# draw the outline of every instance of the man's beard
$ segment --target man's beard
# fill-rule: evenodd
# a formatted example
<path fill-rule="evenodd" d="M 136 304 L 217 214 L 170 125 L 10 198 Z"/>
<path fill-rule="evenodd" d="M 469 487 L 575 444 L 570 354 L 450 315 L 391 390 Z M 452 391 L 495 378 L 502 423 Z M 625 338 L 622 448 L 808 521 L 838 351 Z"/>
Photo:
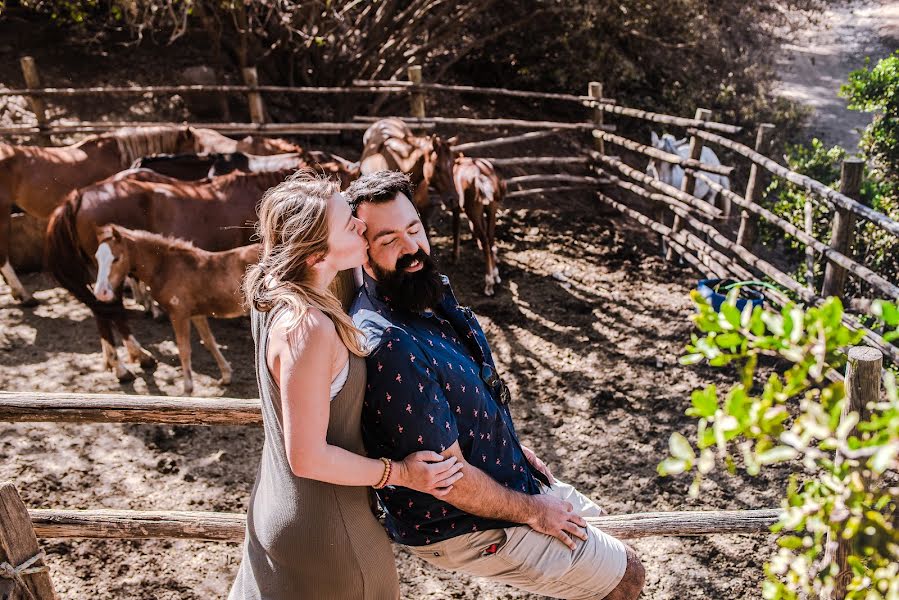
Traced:
<path fill-rule="evenodd" d="M 402 256 L 397 260 L 396 269 L 392 271 L 383 269 L 372 260 L 369 264 L 376 277 L 379 290 L 384 298 L 393 306 L 413 312 L 418 312 L 436 307 L 443 294 L 443 283 L 434 259 L 420 248 L 417 253 Z M 422 268 L 415 272 L 408 273 L 403 270 L 416 260 L 421 262 Z"/>

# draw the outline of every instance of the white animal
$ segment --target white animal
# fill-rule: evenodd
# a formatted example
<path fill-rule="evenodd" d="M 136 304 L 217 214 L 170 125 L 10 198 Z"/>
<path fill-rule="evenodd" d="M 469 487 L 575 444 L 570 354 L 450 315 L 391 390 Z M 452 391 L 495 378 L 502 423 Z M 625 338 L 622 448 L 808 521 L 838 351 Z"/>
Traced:
<path fill-rule="evenodd" d="M 677 165 L 662 161 L 651 159 L 646 170 L 647 174 L 663 182 L 680 189 L 685 175 L 683 168 Z M 660 138 L 653 130 L 651 134 L 652 146 L 665 152 L 687 158 L 689 157 L 689 141 L 685 138 L 678 140 L 670 134 L 663 134 Z M 697 178 L 693 195 L 714 205 L 717 193 L 712 190 L 703 180 Z M 716 154 L 710 148 L 703 146 L 701 151 L 700 162 L 710 165 L 717 165 L 721 164 Z M 730 182 L 728 176 L 702 172 L 701 173 L 726 189 L 730 190 Z"/>

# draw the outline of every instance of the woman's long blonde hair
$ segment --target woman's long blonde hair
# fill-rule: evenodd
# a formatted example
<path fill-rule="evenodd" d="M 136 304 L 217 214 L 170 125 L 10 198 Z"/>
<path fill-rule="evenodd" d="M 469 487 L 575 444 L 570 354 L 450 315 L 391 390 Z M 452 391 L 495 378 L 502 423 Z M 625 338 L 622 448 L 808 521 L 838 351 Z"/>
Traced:
<path fill-rule="evenodd" d="M 365 356 L 360 330 L 356 328 L 339 300 L 331 290 L 319 290 L 311 284 L 312 269 L 308 263 L 309 257 L 327 254 L 329 232 L 327 210 L 329 200 L 339 189 L 339 184 L 310 170 L 301 170 L 266 192 L 261 199 L 256 233 L 262 244 L 261 260 L 249 268 L 244 280 L 243 289 L 247 305 L 261 312 L 268 312 L 279 306 L 286 306 L 293 313 L 287 324 L 288 331 L 296 327 L 311 308 L 317 308 L 331 319 L 341 340 L 350 352 L 358 356 Z"/>

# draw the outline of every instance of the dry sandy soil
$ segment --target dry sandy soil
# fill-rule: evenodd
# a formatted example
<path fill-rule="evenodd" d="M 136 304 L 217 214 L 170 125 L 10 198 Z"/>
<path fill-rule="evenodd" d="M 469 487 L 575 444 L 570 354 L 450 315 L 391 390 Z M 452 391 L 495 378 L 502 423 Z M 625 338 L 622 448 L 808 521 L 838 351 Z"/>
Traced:
<path fill-rule="evenodd" d="M 812 108 L 814 112 L 807 128 L 809 134 L 820 137 L 828 144 L 838 144 L 852 152 L 856 150 L 860 132 L 871 120 L 871 114 L 847 110 L 845 99 L 838 96 L 839 87 L 846 82 L 851 71 L 864 67 L 866 57 L 870 57 L 873 64 L 899 48 L 899 3 L 891 0 L 860 0 L 826 10 L 819 22 L 795 33 L 790 44 L 783 45 L 777 61 L 781 80 L 777 93 Z"/>
<path fill-rule="evenodd" d="M 711 381 L 727 382 L 725 373 L 679 366 L 676 360 L 691 330 L 688 292 L 697 275 L 668 265 L 659 259 L 655 241 L 646 232 L 597 207 L 589 197 L 557 196 L 551 198 L 510 201 L 499 228 L 503 283 L 494 299 L 480 296 L 482 261 L 472 242 L 466 244 L 460 265 L 444 264 L 462 302 L 471 304 L 479 315 L 515 396 L 513 411 L 523 440 L 534 447 L 560 476 L 594 497 L 612 513 L 704 508 L 737 509 L 777 506 L 786 473 L 757 479 L 717 476 L 708 481 L 699 501 L 687 498 L 688 479 L 662 479 L 654 473 L 672 431 L 690 431 L 690 420 L 683 415 L 691 390 Z M 1 424 L 0 429 L 0 480 L 14 480 L 29 507 L 45 507 L 243 511 L 248 499 L 262 442 L 260 430 L 242 427 L 177 427 L 142 425 Z M 135 333 L 161 361 L 154 372 L 140 372 L 137 382 L 123 386 L 101 368 L 99 345 L 89 312 L 40 275 L 24 277 L 42 303 L 34 309 L 15 308 L 5 286 L 0 289 L 0 390 L 28 390 L 178 394 L 181 387 L 169 325 L 134 314 Z M 224 597 L 237 567 L 240 548 L 235 544 L 177 541 L 49 541 L 44 542 L 56 587 L 64 598 L 206 599 Z M 736 599 L 759 595 L 762 562 L 772 549 L 770 535 L 697 538 L 651 538 L 634 543 L 647 568 L 646 599 L 697 598 Z M 256 397 L 251 341 L 246 320 L 214 322 L 213 328 L 235 370 L 233 385 L 222 389 L 214 363 L 196 340 L 194 350 L 197 394 Z M 533 598 L 506 587 L 439 572 L 397 548 L 403 598 Z M 438 251 L 449 247 L 445 218 L 435 239 Z"/>

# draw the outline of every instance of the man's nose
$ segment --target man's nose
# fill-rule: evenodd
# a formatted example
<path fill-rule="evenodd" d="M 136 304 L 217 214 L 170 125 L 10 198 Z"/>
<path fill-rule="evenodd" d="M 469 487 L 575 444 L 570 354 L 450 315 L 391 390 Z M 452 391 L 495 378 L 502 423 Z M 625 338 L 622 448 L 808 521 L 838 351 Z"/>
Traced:
<path fill-rule="evenodd" d="M 405 235 L 401 238 L 403 246 L 402 249 L 404 254 L 413 254 L 417 253 L 419 249 L 419 245 L 413 237 L 408 235 Z"/>

